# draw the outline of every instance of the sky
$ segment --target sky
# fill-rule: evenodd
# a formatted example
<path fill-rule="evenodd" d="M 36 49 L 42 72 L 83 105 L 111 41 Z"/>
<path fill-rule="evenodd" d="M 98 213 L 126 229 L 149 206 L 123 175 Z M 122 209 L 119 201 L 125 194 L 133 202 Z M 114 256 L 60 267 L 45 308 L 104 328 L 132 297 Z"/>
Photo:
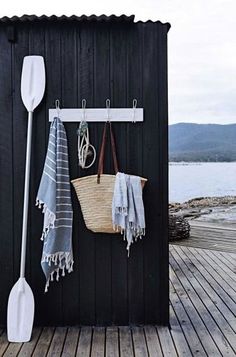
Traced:
<path fill-rule="evenodd" d="M 74 1 L 76 0 L 58 1 L 41 0 L 37 1 L 28 0 L 14 1 L 9 0 L 1 3 L 0 16 L 9 16 L 26 14 L 47 15 L 71 15 L 94 14 L 99 15 L 103 13 L 107 15 L 116 14 L 135 15 L 135 21 L 142 20 L 159 20 L 172 23 L 168 36 L 168 59 L 169 91 L 169 124 L 180 122 L 209 123 L 225 124 L 230 123 L 236 123 L 236 7 L 236 0 L 134 0 L 123 0 L 115 1 L 99 0 Z"/>

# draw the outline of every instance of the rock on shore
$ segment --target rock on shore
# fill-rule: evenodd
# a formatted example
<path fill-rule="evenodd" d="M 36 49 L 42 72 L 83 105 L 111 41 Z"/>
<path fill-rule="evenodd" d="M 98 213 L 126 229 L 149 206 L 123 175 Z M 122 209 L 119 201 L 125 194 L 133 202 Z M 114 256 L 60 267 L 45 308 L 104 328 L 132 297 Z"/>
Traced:
<path fill-rule="evenodd" d="M 195 219 L 200 217 L 203 215 L 208 215 L 213 212 L 218 211 L 225 211 L 227 216 L 228 208 L 236 206 L 236 196 L 225 196 L 221 197 L 200 197 L 189 200 L 183 203 L 169 203 L 169 210 L 170 214 L 172 214 L 186 218 L 191 219 Z"/>

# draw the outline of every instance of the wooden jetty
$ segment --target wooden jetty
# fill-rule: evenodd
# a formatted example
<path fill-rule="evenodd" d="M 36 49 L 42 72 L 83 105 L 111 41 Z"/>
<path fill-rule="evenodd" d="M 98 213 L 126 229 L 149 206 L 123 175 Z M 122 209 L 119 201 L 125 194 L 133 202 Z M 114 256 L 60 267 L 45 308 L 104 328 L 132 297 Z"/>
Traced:
<path fill-rule="evenodd" d="M 193 220 L 189 222 L 191 226 L 190 238 L 186 240 L 180 240 L 172 243 L 175 244 L 182 245 L 192 247 L 196 247 L 216 250 L 234 253 L 236 253 L 236 224 L 224 223 L 213 223 Z"/>

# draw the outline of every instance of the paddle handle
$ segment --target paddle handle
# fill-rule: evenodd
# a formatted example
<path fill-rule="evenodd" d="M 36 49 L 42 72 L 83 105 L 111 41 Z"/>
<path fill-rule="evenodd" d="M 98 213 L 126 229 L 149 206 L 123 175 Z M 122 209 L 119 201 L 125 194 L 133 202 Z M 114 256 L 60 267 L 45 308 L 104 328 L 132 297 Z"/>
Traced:
<path fill-rule="evenodd" d="M 25 173 L 24 195 L 23 213 L 22 232 L 21 254 L 20 273 L 20 277 L 23 278 L 25 277 L 25 270 L 26 252 L 27 232 L 28 214 L 29 192 L 30 170 L 31 152 L 32 132 L 33 116 L 33 112 L 28 112 L 28 119 L 27 140 L 26 154 Z"/>

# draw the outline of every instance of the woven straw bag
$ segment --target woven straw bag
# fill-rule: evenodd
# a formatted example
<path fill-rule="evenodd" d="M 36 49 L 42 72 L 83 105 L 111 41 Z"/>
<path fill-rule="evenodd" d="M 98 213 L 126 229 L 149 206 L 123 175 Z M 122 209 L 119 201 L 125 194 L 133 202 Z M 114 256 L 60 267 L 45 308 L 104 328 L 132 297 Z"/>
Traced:
<path fill-rule="evenodd" d="M 107 233 L 118 233 L 113 230 L 112 219 L 112 201 L 116 175 L 103 174 L 105 149 L 106 141 L 107 123 L 105 123 L 103 132 L 102 143 L 99 157 L 98 172 L 97 174 L 75 179 L 71 181 L 75 189 L 78 199 L 80 203 L 81 209 L 86 226 L 88 229 L 94 232 Z M 118 165 L 114 138 L 111 123 L 109 123 L 112 154 L 115 173 L 118 173 Z M 142 179 L 142 188 L 144 185 L 147 179 Z"/>

